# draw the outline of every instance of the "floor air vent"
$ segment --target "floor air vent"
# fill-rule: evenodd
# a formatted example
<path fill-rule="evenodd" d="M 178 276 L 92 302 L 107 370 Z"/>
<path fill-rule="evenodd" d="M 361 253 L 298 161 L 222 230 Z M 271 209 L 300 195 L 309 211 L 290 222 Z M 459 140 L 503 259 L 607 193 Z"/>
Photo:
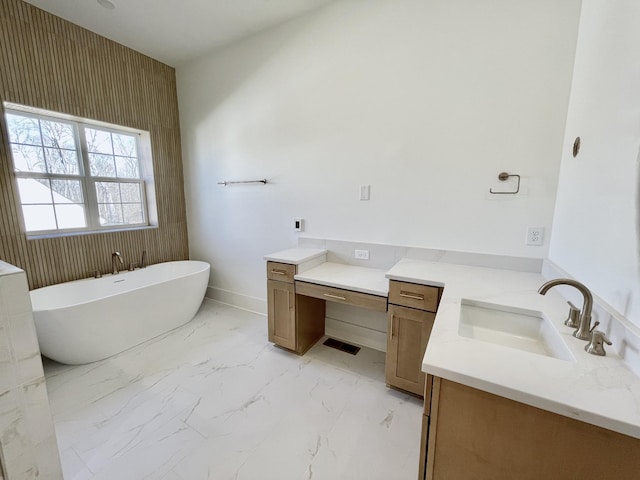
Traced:
<path fill-rule="evenodd" d="M 322 343 L 325 345 L 331 347 L 350 354 L 355 356 L 359 352 L 360 348 L 356 346 L 337 340 L 329 338 Z"/>

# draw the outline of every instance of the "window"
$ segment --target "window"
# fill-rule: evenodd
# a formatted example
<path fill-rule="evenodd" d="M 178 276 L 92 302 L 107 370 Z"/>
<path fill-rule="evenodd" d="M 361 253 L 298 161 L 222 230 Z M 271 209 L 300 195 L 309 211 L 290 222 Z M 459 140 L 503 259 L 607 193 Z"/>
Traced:
<path fill-rule="evenodd" d="M 93 231 L 118 228 L 131 228 L 149 225 L 144 179 L 150 176 L 150 161 L 144 162 L 141 156 L 141 140 L 145 133 L 115 126 L 75 120 L 16 106 L 7 106 L 5 114 L 11 152 L 26 232 L 34 234 Z"/>

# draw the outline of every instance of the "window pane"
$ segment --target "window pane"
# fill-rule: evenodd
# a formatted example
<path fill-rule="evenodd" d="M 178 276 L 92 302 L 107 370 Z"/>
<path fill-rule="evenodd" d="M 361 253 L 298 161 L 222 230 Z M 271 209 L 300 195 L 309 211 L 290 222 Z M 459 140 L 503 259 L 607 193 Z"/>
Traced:
<path fill-rule="evenodd" d="M 89 154 L 90 172 L 92 176 L 113 177 L 116 177 L 116 173 L 114 161 L 114 157 L 109 155 Z"/>
<path fill-rule="evenodd" d="M 124 224 L 140 224 L 144 221 L 142 204 L 138 203 L 132 204 L 124 204 L 122 205 L 124 217 Z"/>
<path fill-rule="evenodd" d="M 52 204 L 52 196 L 49 184 L 49 180 L 45 179 L 38 180 L 34 179 L 22 179 L 18 179 L 18 186 L 20 198 L 22 204 Z"/>
<path fill-rule="evenodd" d="M 40 147 L 34 147 L 22 145 L 14 145 L 11 146 L 12 150 L 12 155 L 14 163 L 14 170 L 22 172 L 46 172 L 46 167 L 44 159 L 43 149 Z"/>
<path fill-rule="evenodd" d="M 112 133 L 114 151 L 115 155 L 129 157 L 137 157 L 136 141 L 136 137 L 128 135 Z"/>
<path fill-rule="evenodd" d="M 58 229 L 73 230 L 92 228 L 98 224 L 102 226 L 137 226 L 147 223 L 146 213 L 145 184 L 141 177 L 144 173 L 152 176 L 152 171 L 144 172 L 138 154 L 139 133 L 119 130 L 117 126 L 95 126 L 43 111 L 22 111 L 9 109 L 5 114 L 15 180 L 19 195 L 27 232 L 54 231 Z M 95 194 L 84 190 L 88 187 L 95 189 Z M 85 141 L 87 145 L 81 146 L 80 140 Z"/>
<path fill-rule="evenodd" d="M 92 153 L 99 153 L 113 155 L 113 148 L 111 138 L 111 133 L 100 130 L 89 128 L 85 128 L 85 133 L 88 151 Z"/>
<path fill-rule="evenodd" d="M 120 189 L 122 198 L 122 202 L 129 203 L 141 203 L 141 185 L 137 183 L 120 183 Z"/>
<path fill-rule="evenodd" d="M 139 178 L 140 176 L 138 166 L 138 161 L 136 158 L 126 157 L 115 157 L 117 177 L 124 178 Z"/>
<path fill-rule="evenodd" d="M 17 143 L 35 145 L 40 145 L 42 144 L 41 140 L 39 122 L 37 118 L 32 118 L 20 115 L 12 114 L 6 114 L 7 124 L 10 142 L 13 143 Z"/>
<path fill-rule="evenodd" d="M 120 191 L 118 183 L 110 182 L 95 182 L 96 190 L 96 194 L 98 199 L 98 203 L 121 203 Z"/>
<path fill-rule="evenodd" d="M 58 228 L 62 229 L 75 228 L 83 228 L 87 226 L 85 218 L 84 207 L 83 205 L 69 204 L 64 205 L 55 205 L 56 216 L 58 224 Z"/>
<path fill-rule="evenodd" d="M 53 194 L 54 203 L 58 204 L 83 203 L 83 195 L 81 182 L 77 180 L 51 180 L 52 189 L 54 193 Z"/>
<path fill-rule="evenodd" d="M 100 222 L 101 225 L 119 225 L 123 224 L 123 221 L 121 204 L 101 204 L 97 207 L 99 208 Z"/>
<path fill-rule="evenodd" d="M 56 229 L 55 215 L 54 214 L 53 205 L 24 205 L 22 206 L 24 217 L 26 231 L 51 230 Z"/>
<path fill-rule="evenodd" d="M 69 124 L 54 121 L 44 120 L 40 121 L 43 145 L 45 146 L 64 149 L 71 149 L 75 150 L 76 146 L 73 126 Z"/>
<path fill-rule="evenodd" d="M 76 150 L 66 150 L 54 148 L 45 148 L 48 171 L 51 173 L 75 175 L 79 175 L 79 168 Z"/>

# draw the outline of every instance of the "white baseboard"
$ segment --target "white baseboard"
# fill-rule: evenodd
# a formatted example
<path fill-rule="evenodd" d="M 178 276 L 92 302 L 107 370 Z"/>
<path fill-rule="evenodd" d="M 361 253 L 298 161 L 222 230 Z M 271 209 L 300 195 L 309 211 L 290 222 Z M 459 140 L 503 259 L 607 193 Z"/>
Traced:
<path fill-rule="evenodd" d="M 325 335 L 344 341 L 371 348 L 379 351 L 386 352 L 386 346 L 387 338 L 386 333 L 351 324 L 338 320 L 330 318 L 326 318 L 325 323 Z"/>
<path fill-rule="evenodd" d="M 215 287 L 209 286 L 206 292 L 206 297 L 228 305 L 262 315 L 267 315 L 267 304 L 266 299 L 262 299 Z"/>

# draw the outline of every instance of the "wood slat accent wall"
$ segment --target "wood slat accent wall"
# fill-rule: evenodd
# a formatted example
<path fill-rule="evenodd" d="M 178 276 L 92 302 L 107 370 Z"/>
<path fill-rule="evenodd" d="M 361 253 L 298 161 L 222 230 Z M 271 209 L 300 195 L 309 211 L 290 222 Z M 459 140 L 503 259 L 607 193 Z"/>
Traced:
<path fill-rule="evenodd" d="M 138 129 L 150 132 L 159 228 L 28 240 L 20 226 L 20 208 L 10 162 L 7 132 L 3 110 L 0 124 L 0 258 L 25 270 L 31 289 L 86 277 L 89 270 L 110 270 L 112 251 L 121 251 L 125 261 L 139 261 L 142 250 L 146 249 L 150 263 L 188 259 L 188 246 L 175 71 L 168 66 L 19 0 L 0 0 L 0 101 L 6 101 Z"/>

